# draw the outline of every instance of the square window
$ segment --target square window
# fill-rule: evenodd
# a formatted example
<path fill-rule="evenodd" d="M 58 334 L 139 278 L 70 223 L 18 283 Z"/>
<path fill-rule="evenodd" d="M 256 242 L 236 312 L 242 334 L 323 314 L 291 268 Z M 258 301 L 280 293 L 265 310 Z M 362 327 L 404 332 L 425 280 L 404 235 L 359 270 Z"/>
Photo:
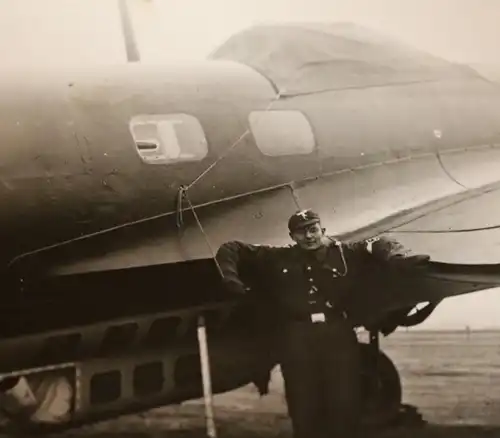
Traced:
<path fill-rule="evenodd" d="M 137 151 L 143 162 L 150 164 L 169 164 L 181 162 L 199 161 L 206 157 L 208 150 L 207 143 L 203 129 L 200 123 L 196 118 L 186 114 L 168 114 L 166 115 L 140 115 L 133 117 L 130 123 L 130 130 L 134 140 Z"/>
<path fill-rule="evenodd" d="M 121 394 L 121 373 L 117 370 L 115 370 L 93 375 L 90 382 L 90 404 L 104 404 L 112 402 L 120 398 Z"/>
<path fill-rule="evenodd" d="M 301 112 L 297 111 L 255 111 L 249 114 L 249 121 L 251 130 L 256 142 L 257 146 L 264 155 L 271 156 L 280 156 L 306 154 L 313 152 L 315 145 L 315 140 L 313 132 L 309 122 Z"/>
<path fill-rule="evenodd" d="M 163 364 L 160 362 L 153 362 L 136 366 L 134 370 L 133 383 L 134 389 L 134 393 L 139 396 L 145 396 L 154 394 L 160 392 L 163 388 L 164 381 L 163 368 Z"/>

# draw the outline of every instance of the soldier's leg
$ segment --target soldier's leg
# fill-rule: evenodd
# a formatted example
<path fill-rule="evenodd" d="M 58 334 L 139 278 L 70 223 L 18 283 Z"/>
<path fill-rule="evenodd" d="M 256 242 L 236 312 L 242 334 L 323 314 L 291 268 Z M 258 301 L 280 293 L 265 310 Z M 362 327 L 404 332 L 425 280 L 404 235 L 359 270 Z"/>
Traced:
<path fill-rule="evenodd" d="M 320 422 L 318 416 L 320 409 L 320 397 L 321 385 L 318 364 L 312 352 L 311 346 L 312 340 L 311 334 L 312 327 L 308 325 L 297 324 L 288 328 L 282 337 L 281 350 L 281 367 L 284 379 L 285 393 L 289 415 L 292 423 L 294 438 L 315 438 L 319 436 L 319 431 Z"/>
<path fill-rule="evenodd" d="M 355 437 L 359 436 L 361 404 L 361 370 L 359 346 L 354 333 L 345 326 L 330 329 L 326 338 L 330 340 L 330 347 L 325 349 L 323 375 L 325 382 L 325 394 L 329 437 L 334 438 Z"/>

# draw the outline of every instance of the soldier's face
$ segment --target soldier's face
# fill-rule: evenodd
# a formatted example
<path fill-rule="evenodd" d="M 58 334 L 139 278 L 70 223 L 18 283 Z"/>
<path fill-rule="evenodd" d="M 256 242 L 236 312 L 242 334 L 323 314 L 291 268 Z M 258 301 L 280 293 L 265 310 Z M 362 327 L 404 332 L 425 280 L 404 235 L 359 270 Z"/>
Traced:
<path fill-rule="evenodd" d="M 291 238 L 303 249 L 309 250 L 313 250 L 317 249 L 323 245 L 324 238 L 324 234 L 325 230 L 321 227 L 320 223 L 316 223 L 300 229 L 296 230 L 290 234 Z"/>

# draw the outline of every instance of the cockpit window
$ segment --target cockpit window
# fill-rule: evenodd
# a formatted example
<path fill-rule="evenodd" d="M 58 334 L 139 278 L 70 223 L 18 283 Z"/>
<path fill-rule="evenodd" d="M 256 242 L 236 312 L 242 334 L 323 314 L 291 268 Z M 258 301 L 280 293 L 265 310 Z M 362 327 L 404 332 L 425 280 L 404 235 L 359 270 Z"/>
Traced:
<path fill-rule="evenodd" d="M 271 156 L 278 156 L 304 154 L 309 154 L 314 150 L 315 144 L 314 134 L 310 124 L 306 117 L 300 111 L 282 110 L 272 110 L 270 111 L 255 111 L 250 113 L 249 118 L 250 129 L 255 139 L 258 148 L 264 155 Z"/>
<path fill-rule="evenodd" d="M 170 164 L 191 161 L 199 161 L 206 157 L 208 150 L 206 138 L 200 123 L 195 117 L 185 114 L 169 114 L 165 115 L 137 115 L 130 120 L 130 130 L 135 142 L 137 152 L 144 162 L 150 164 Z"/>

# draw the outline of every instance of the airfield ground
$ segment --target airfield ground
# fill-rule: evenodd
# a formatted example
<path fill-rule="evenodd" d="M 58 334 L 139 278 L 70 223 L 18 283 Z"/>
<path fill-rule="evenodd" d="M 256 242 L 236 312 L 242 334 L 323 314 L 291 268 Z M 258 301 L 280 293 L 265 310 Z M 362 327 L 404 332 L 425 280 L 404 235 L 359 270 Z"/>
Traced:
<path fill-rule="evenodd" d="M 381 341 L 382 347 L 395 361 L 401 372 L 405 393 L 404 402 L 417 406 L 428 424 L 420 429 L 402 428 L 380 434 L 372 435 L 378 438 L 469 438 L 500 437 L 500 332 L 472 332 L 469 337 L 465 332 L 419 332 L 410 330 L 398 332 Z M 218 436 L 222 438 L 281 438 L 290 437 L 290 427 L 284 403 L 281 376 L 277 368 L 271 384 L 271 394 L 260 399 L 254 387 L 249 386 L 233 392 L 215 397 Z M 107 422 L 73 432 L 64 433 L 63 437 L 130 438 L 204 438 L 203 402 L 194 400 L 181 406 L 157 409 L 141 415 L 130 416 Z"/>

